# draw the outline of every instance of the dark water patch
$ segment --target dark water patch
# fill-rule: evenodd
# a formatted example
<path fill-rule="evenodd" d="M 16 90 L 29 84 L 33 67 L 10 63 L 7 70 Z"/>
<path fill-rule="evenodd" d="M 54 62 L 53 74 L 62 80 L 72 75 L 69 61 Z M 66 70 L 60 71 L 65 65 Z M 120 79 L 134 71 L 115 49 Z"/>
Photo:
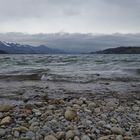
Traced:
<path fill-rule="evenodd" d="M 12 80 L 18 81 L 31 80 L 40 80 L 41 79 L 41 75 L 37 74 L 29 74 L 25 75 L 21 74 L 22 75 L 0 75 L 0 79 L 3 80 L 14 81 Z"/>

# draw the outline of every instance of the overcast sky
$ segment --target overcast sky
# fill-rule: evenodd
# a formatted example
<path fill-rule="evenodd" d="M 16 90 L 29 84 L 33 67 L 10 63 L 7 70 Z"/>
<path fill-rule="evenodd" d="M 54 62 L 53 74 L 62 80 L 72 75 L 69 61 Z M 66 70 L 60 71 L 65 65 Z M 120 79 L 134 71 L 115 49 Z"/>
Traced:
<path fill-rule="evenodd" d="M 74 32 L 83 33 L 103 33 L 108 34 L 117 32 L 124 33 L 136 33 L 140 32 L 140 0 L 0 0 L 0 32 L 17 32 L 32 33 L 30 34 L 37 33 L 48 33 L 63 32 L 76 33 Z"/>

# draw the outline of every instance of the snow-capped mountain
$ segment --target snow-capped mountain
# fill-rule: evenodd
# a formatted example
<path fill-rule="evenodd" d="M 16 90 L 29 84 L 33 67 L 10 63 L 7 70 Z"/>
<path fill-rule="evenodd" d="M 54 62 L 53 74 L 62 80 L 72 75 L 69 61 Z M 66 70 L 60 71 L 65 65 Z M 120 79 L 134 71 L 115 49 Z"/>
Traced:
<path fill-rule="evenodd" d="M 10 54 L 53 54 L 64 53 L 64 52 L 58 49 L 52 49 L 44 45 L 36 46 L 27 45 L 23 45 L 15 43 L 9 43 L 2 41 L 0 41 L 0 51 L 3 52 Z"/>

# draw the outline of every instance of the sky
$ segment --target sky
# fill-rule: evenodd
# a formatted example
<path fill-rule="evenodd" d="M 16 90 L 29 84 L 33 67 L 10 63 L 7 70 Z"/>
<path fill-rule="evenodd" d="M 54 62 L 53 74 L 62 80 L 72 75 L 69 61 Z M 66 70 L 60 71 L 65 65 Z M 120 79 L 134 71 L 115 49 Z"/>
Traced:
<path fill-rule="evenodd" d="M 11 32 L 19 32 L 31 34 L 42 33 L 55 33 L 59 32 L 78 33 L 94 33 L 100 34 L 125 33 L 123 34 L 132 33 L 140 33 L 140 0 L 0 0 L 0 33 Z"/>

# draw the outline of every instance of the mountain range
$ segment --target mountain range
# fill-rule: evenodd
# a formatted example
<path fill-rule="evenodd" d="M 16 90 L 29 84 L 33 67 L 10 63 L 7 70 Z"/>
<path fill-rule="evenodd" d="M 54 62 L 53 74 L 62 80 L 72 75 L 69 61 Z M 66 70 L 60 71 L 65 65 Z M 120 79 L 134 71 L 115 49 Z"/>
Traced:
<path fill-rule="evenodd" d="M 53 49 L 48 47 L 44 45 L 37 46 L 27 45 L 23 45 L 15 43 L 9 43 L 1 41 L 0 42 L 0 53 L 3 54 L 7 53 L 8 54 L 55 54 L 64 53 L 64 52 L 58 49 L 54 49 L 53 47 Z"/>
<path fill-rule="evenodd" d="M 27 44 L 33 46 L 38 46 L 41 44 L 42 44 L 49 47 L 50 48 L 55 49 L 62 50 L 66 52 L 73 53 L 86 53 L 93 52 L 109 48 L 113 48 L 121 46 L 140 46 L 140 33 L 134 34 L 123 34 L 119 33 L 109 34 L 93 34 L 89 33 L 85 34 L 81 33 L 65 33 L 62 32 L 58 33 L 54 33 L 40 34 L 36 34 L 16 33 L 0 33 L 0 41 L 13 42 L 21 44 Z"/>

